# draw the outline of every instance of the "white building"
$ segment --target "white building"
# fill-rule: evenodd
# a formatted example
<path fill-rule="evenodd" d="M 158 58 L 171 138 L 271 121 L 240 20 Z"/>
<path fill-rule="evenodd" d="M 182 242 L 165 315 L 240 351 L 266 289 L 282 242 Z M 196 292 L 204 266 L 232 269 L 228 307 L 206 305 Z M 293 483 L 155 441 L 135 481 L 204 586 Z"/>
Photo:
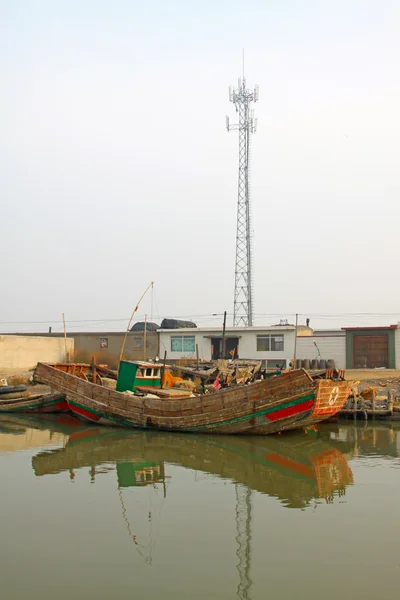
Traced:
<path fill-rule="evenodd" d="M 227 327 L 225 332 L 226 348 L 225 358 L 263 360 L 268 368 L 274 369 L 278 365 L 282 368 L 288 367 L 294 356 L 295 326 L 248 327 Z M 159 350 L 161 358 L 167 352 L 168 360 L 176 360 L 182 358 L 195 359 L 198 351 L 199 359 L 214 360 L 222 357 L 222 346 L 223 340 L 221 327 L 200 328 L 164 329 L 159 329 Z"/>

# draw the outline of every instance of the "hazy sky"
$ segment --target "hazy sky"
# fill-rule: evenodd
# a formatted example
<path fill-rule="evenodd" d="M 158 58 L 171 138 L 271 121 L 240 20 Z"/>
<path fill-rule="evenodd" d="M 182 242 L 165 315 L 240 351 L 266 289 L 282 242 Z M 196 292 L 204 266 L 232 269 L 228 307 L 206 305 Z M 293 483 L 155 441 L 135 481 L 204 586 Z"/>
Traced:
<path fill-rule="evenodd" d="M 252 145 L 252 196 L 254 235 L 255 324 L 273 324 L 280 316 L 309 315 L 313 326 L 335 326 L 397 322 L 400 318 L 399 233 L 400 145 L 400 0 L 251 0 L 245 1 L 137 0 L 0 0 L 0 126 L 1 268 L 0 331 L 46 330 L 48 324 L 58 329 L 63 311 L 71 329 L 121 329 L 145 287 L 154 279 L 153 317 L 187 316 L 201 323 L 219 324 L 222 318 L 209 315 L 233 310 L 237 185 L 237 133 L 226 133 L 225 114 L 235 119 L 234 106 L 228 102 L 228 86 L 236 82 L 241 70 L 241 50 L 245 47 L 247 86 L 260 85 L 260 100 L 255 106 L 259 126 Z M 142 303 L 138 317 L 151 313 L 151 294 Z M 358 317 L 351 313 L 383 313 L 381 317 Z M 79 323 L 93 318 L 104 323 Z"/>

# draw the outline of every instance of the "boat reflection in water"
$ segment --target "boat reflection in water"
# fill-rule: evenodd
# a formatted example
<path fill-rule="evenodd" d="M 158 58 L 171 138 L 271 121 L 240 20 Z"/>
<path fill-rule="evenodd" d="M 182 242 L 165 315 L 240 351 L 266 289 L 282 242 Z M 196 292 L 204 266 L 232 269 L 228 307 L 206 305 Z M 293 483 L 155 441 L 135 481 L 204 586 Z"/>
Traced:
<path fill-rule="evenodd" d="M 143 537 L 135 535 L 129 519 L 122 492 L 123 488 L 129 487 L 162 484 L 164 499 L 167 492 L 166 484 L 165 463 L 183 466 L 196 472 L 202 471 L 235 483 L 236 505 L 235 513 L 236 529 L 236 549 L 238 578 L 237 597 L 241 599 L 249 599 L 252 582 L 250 573 L 252 525 L 252 494 L 256 491 L 275 497 L 286 507 L 304 509 L 315 499 L 323 498 L 328 503 L 333 502 L 335 496 L 343 496 L 346 487 L 354 482 L 352 473 L 342 452 L 329 440 L 319 437 L 317 432 L 313 431 L 308 434 L 296 433 L 274 437 L 251 437 L 192 436 L 157 432 L 151 433 L 134 433 L 130 431 L 95 428 L 73 433 L 64 448 L 43 452 L 31 459 L 35 475 L 40 476 L 69 471 L 71 478 L 77 469 L 90 468 L 92 480 L 107 464 L 107 470 L 115 462 L 118 481 L 118 490 L 124 519 L 130 536 L 146 563 L 151 564 L 153 541 L 143 545 Z M 337 442 L 346 453 L 351 448 L 343 442 Z M 149 512 L 147 521 L 151 522 L 153 515 Z"/>
<path fill-rule="evenodd" d="M 332 440 L 330 431 L 295 432 L 274 437 L 198 436 L 173 433 L 151 432 L 133 432 L 129 430 L 94 427 L 84 429 L 72 418 L 37 419 L 14 416 L 3 423 L 3 435 L 10 436 L 36 430 L 47 431 L 58 447 L 45 448 L 32 458 L 32 467 L 37 477 L 67 473 L 73 482 L 79 470 L 88 470 L 90 482 L 96 483 L 98 477 L 116 474 L 116 486 L 121 506 L 121 512 L 127 531 L 143 561 L 151 566 L 155 547 L 154 532 L 159 529 L 163 502 L 167 502 L 167 482 L 173 485 L 174 480 L 168 476 L 169 464 L 191 470 L 196 474 L 202 472 L 232 483 L 234 487 L 235 502 L 237 597 L 241 599 L 251 599 L 252 514 L 254 493 L 258 492 L 276 498 L 284 507 L 304 509 L 319 499 L 331 503 L 338 497 L 343 495 L 347 486 L 353 484 L 353 477 L 344 455 L 350 453 L 352 446 L 347 439 Z M 147 487 L 153 498 L 136 493 L 135 489 Z M 135 498 L 125 493 L 129 487 Z M 82 478 L 75 481 L 81 486 Z"/>
<path fill-rule="evenodd" d="M 331 440 L 322 439 L 313 431 L 314 435 L 293 433 L 275 437 L 239 437 L 199 436 L 153 432 L 133 433 L 128 430 L 112 430 L 100 428 L 91 428 L 72 433 L 64 447 L 40 453 L 31 460 L 36 476 L 53 474 L 69 471 L 73 478 L 76 469 L 88 467 L 94 475 L 101 472 L 101 465 L 115 463 L 120 487 L 144 485 L 165 481 L 164 463 L 172 463 L 197 471 L 202 471 L 244 485 L 250 489 L 278 498 L 284 506 L 292 508 L 306 508 L 313 499 L 323 499 L 331 503 L 335 496 L 344 495 L 346 486 L 353 483 L 352 473 L 343 454 Z M 349 451 L 346 444 L 342 444 L 342 450 Z"/>

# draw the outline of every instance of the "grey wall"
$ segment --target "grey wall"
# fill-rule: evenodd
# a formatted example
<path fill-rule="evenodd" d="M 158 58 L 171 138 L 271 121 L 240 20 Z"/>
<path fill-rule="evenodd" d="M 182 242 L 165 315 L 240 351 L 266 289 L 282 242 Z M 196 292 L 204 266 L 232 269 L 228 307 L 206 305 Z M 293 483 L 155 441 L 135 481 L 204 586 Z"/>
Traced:
<path fill-rule="evenodd" d="M 314 344 L 315 341 L 320 351 L 320 359 L 334 359 L 336 368 L 341 369 L 346 369 L 346 338 L 344 332 L 339 336 L 338 335 L 326 336 L 315 336 L 297 337 L 297 350 L 296 354 L 298 359 L 313 359 L 318 357 L 318 352 Z"/>
<path fill-rule="evenodd" d="M 75 342 L 75 351 L 74 360 L 77 362 L 90 362 L 93 356 L 96 358 L 97 363 L 105 363 L 111 368 L 116 368 L 125 334 L 121 332 L 112 332 L 108 333 L 81 333 L 71 334 Z M 158 354 L 158 336 L 156 332 L 147 332 L 146 339 L 146 353 L 144 350 L 144 336 L 143 332 L 128 333 L 125 345 L 123 357 L 129 360 L 146 360 L 152 358 L 154 359 Z"/>

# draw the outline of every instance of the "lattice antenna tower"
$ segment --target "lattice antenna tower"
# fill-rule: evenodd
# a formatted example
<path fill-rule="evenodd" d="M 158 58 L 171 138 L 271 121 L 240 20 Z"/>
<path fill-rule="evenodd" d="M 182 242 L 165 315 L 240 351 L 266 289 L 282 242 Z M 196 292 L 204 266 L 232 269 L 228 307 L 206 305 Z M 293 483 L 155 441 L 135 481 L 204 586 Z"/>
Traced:
<path fill-rule="evenodd" d="M 239 161 L 237 215 L 235 277 L 233 326 L 253 326 L 253 297 L 252 254 L 251 206 L 250 197 L 250 149 L 251 135 L 255 133 L 257 128 L 257 120 L 254 116 L 254 110 L 250 108 L 252 103 L 257 101 L 259 97 L 259 90 L 257 85 L 253 90 L 246 89 L 246 80 L 244 74 L 244 55 L 242 76 L 238 80 L 238 88 L 236 89 L 231 86 L 229 90 L 229 100 L 234 103 L 239 119 L 238 124 L 230 124 L 228 115 L 226 119 L 226 126 L 228 131 L 239 131 Z"/>

